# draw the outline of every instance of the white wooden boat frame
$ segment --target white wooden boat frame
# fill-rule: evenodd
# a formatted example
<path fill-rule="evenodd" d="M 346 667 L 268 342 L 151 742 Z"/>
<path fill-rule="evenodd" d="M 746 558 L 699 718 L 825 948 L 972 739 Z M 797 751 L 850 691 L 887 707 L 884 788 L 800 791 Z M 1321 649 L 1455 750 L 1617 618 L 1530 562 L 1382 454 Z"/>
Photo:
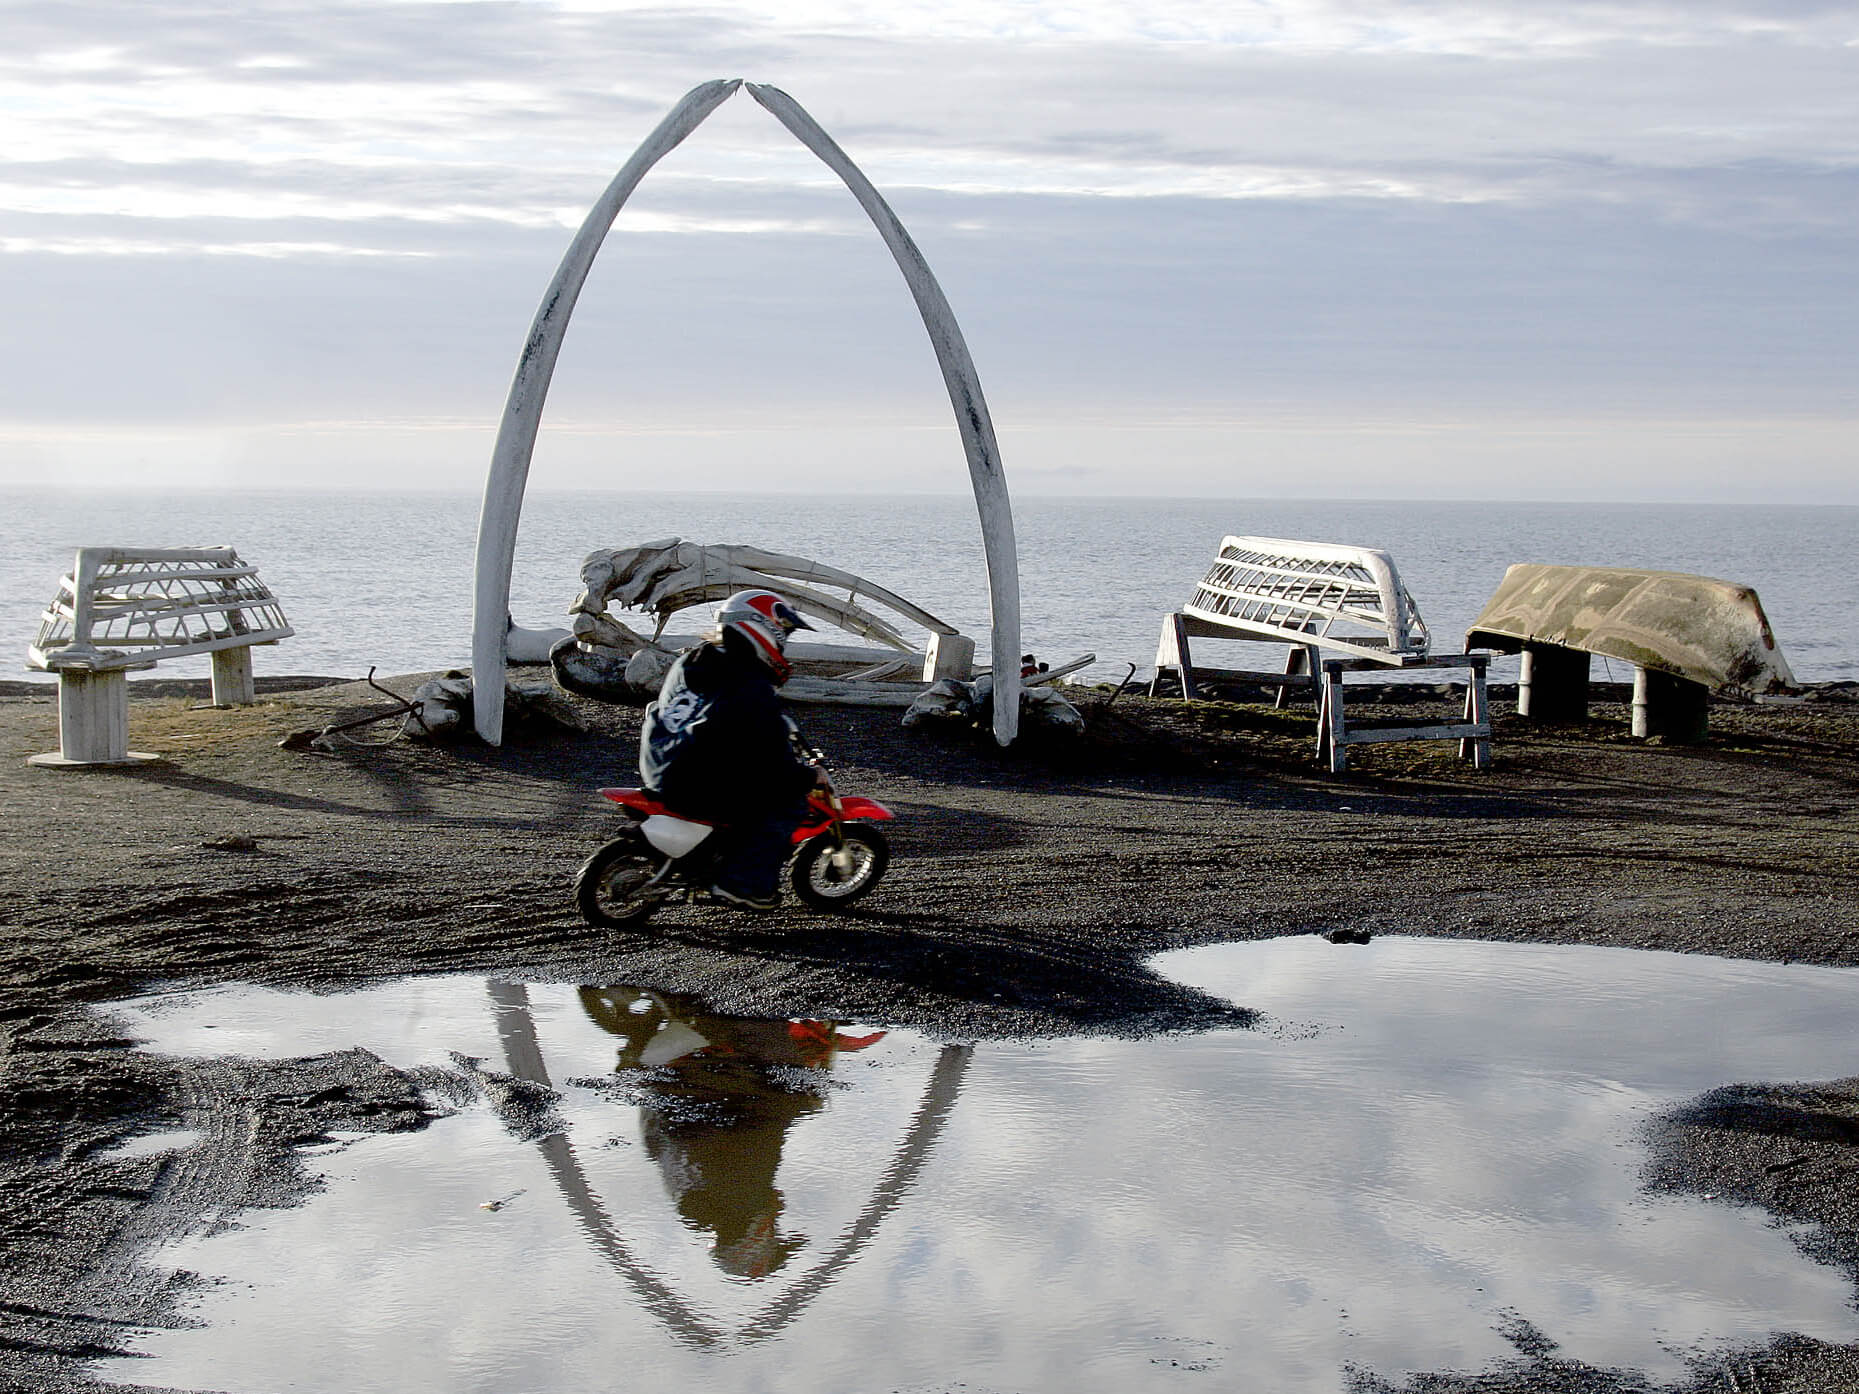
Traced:
<path fill-rule="evenodd" d="M 1281 706 L 1287 690 L 1316 690 L 1317 664 L 1323 652 L 1397 667 L 1429 652 L 1429 636 L 1417 606 L 1401 582 L 1392 558 L 1386 551 L 1345 545 L 1256 536 L 1226 536 L 1210 568 L 1183 609 L 1164 617 L 1150 694 L 1157 695 L 1164 677 L 1176 677 L 1189 701 L 1198 694 L 1189 640 L 1195 637 L 1283 644 L 1291 647 L 1283 674 L 1225 669 L 1201 669 L 1205 676 L 1277 686 Z"/>
<path fill-rule="evenodd" d="M 1389 554 L 1379 549 L 1265 537 L 1229 536 L 1182 613 L 1211 628 L 1238 631 L 1238 636 L 1320 647 L 1343 655 L 1396 664 L 1405 656 L 1428 653 L 1428 631 Z"/>
<path fill-rule="evenodd" d="M 1491 728 L 1486 697 L 1486 654 L 1432 654 L 1426 625 L 1387 551 L 1347 545 L 1255 536 L 1228 536 L 1186 606 L 1164 617 L 1150 694 L 1156 695 L 1165 676 L 1178 678 L 1185 699 L 1197 697 L 1196 675 L 1278 687 L 1281 707 L 1287 690 L 1315 690 L 1318 710 L 1317 754 L 1333 773 L 1345 770 L 1349 745 L 1408 740 L 1458 740 L 1461 754 L 1481 770 L 1489 765 Z M 1350 730 L 1345 715 L 1344 674 L 1389 669 L 1464 669 L 1468 672 L 1466 716 L 1458 723 L 1390 723 Z M 1197 668 L 1190 653 L 1191 636 L 1290 645 L 1284 673 Z"/>
<path fill-rule="evenodd" d="M 277 600 L 232 547 L 154 549 L 78 548 L 72 572 L 61 579 L 59 593 L 44 612 L 37 636 L 28 651 L 29 667 L 59 675 L 60 752 L 32 757 L 32 763 L 50 766 L 125 764 L 154 757 L 127 750 L 127 671 L 146 669 L 167 658 L 210 655 L 213 703 L 220 706 L 247 705 L 256 700 L 250 649 L 294 635 Z"/>
<path fill-rule="evenodd" d="M 480 520 L 474 591 L 474 721 L 478 734 L 491 745 L 502 740 L 510 582 L 524 489 L 550 381 L 576 299 L 613 222 L 642 177 L 744 83 L 738 79 L 709 81 L 691 90 L 636 150 L 589 212 L 543 297 L 518 363 L 494 450 Z M 991 645 L 998 688 L 993 720 L 996 741 L 1008 745 L 1018 732 L 1021 640 L 1017 558 L 1010 502 L 995 434 L 977 372 L 949 304 L 920 252 L 896 215 L 854 163 L 789 95 L 771 86 L 747 83 L 750 95 L 839 177 L 877 228 L 907 283 L 938 359 L 965 452 L 982 531 L 991 603 Z"/>

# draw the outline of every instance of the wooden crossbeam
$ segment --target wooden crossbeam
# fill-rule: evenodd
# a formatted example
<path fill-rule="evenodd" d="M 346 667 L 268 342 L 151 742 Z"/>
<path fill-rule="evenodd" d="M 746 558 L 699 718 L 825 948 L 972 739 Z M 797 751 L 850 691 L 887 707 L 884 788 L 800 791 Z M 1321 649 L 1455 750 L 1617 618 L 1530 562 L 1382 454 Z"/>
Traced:
<path fill-rule="evenodd" d="M 1347 746 L 1418 740 L 1458 740 L 1460 757 L 1470 759 L 1475 769 L 1489 768 L 1491 729 L 1486 683 L 1489 655 L 1482 652 L 1431 656 L 1403 666 L 1421 669 L 1465 669 L 1469 672 L 1464 718 L 1461 722 L 1420 722 L 1386 723 L 1350 729 L 1346 719 L 1344 673 L 1351 671 L 1372 671 L 1376 666 L 1345 659 L 1323 659 L 1317 754 L 1332 773 L 1342 773 L 1347 767 Z"/>

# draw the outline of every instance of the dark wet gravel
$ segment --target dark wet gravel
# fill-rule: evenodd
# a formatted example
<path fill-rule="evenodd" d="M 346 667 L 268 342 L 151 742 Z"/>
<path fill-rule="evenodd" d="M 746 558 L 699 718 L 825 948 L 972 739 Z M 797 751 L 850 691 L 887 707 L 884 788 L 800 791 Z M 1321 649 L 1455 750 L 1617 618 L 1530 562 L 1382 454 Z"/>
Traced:
<path fill-rule="evenodd" d="M 644 934 L 594 932 L 572 918 L 567 889 L 577 864 L 613 830 L 595 786 L 630 781 L 634 713 L 574 703 L 589 731 L 519 730 L 504 748 L 349 745 L 324 755 L 281 750 L 277 740 L 385 705 L 360 683 L 278 694 L 243 712 L 194 711 L 186 688 L 133 702 L 131 745 L 169 758 L 134 770 L 54 772 L 27 768 L 23 757 L 57 745 L 49 691 L 0 684 L 0 777 L 8 830 L 0 854 L 7 918 L 0 936 L 0 1389 L 80 1389 L 83 1359 L 111 1350 L 130 1326 L 169 1321 L 189 1278 L 145 1268 L 137 1256 L 215 1207 L 288 1203 L 303 1184 L 290 1148 L 331 1130 L 420 1127 L 437 1096 L 362 1052 L 263 1066 L 160 1061 L 134 1054 L 84 1007 L 167 984 L 250 983 L 329 989 L 407 973 L 472 972 L 693 994 L 723 1014 L 828 1017 L 914 1028 L 945 1039 L 1203 1029 L 1245 1020 L 1244 1011 L 1156 976 L 1145 960 L 1168 947 L 1290 933 L 1409 933 L 1657 948 L 1787 961 L 1859 965 L 1859 709 L 1844 701 L 1713 710 L 1713 740 L 1701 747 L 1653 747 L 1626 736 L 1624 708 L 1603 705 L 1586 727 L 1534 732 L 1500 718 L 1494 769 L 1476 775 L 1437 743 L 1367 748 L 1341 780 L 1314 769 L 1309 713 L 1087 695 L 1088 737 L 1001 754 L 965 737 L 903 733 L 893 712 L 803 710 L 811 735 L 834 756 L 841 785 L 896 807 L 892 872 L 856 914 L 832 919 L 791 910 L 763 919 L 683 907 Z M 1851 1080 L 1783 1087 L 1755 1081 L 1707 1096 L 1652 1130 L 1647 1186 L 1711 1193 L 1817 1223 L 1816 1256 L 1853 1268 L 1859 1086 Z M 1787 1338 L 1697 1372 L 1696 1389 L 1859 1390 L 1855 1351 Z M 1639 1388 L 1628 1376 L 1563 1363 L 1518 1314 L 1515 1365 L 1473 1377 L 1444 1372 L 1408 1383 L 1412 1390 L 1610 1390 Z M 181 1158 L 114 1161 L 99 1153 L 129 1133 L 185 1123 L 210 1139 Z M 497 1089 L 462 1066 L 457 1089 Z M 509 1098 L 518 1123 L 547 1102 Z"/>

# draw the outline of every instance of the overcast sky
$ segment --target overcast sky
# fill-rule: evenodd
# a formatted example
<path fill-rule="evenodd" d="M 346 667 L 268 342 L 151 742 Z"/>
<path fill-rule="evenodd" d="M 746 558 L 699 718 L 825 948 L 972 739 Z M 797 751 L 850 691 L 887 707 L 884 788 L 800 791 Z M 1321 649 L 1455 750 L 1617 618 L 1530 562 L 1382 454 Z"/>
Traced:
<path fill-rule="evenodd" d="M 959 317 L 992 407 L 1014 491 L 1225 496 L 1651 498 L 1859 502 L 1859 9 L 1848 0 L 1340 4 L 1323 1 L 771 0 L 705 6 L 576 0 L 337 3 L 37 0 L 0 6 L 0 481 L 480 486 L 516 357 L 540 296 L 588 206 L 659 118 L 696 82 L 739 75 L 788 90 L 860 164 L 914 233 Z M 741 92 L 647 178 L 614 229 L 577 311 L 550 400 L 531 486 L 964 490 L 962 455 L 930 346 L 888 252 L 835 178 Z"/>

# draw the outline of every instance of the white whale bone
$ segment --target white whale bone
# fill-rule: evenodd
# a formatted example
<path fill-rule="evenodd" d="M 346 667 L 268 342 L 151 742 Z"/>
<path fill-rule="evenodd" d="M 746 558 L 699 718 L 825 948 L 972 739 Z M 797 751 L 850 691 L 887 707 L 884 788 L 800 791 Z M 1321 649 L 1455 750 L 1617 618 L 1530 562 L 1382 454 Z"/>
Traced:
<path fill-rule="evenodd" d="M 683 544 L 683 538 L 672 536 L 625 549 L 625 561 L 621 561 L 622 553 L 615 553 L 616 579 L 623 583 L 630 579 L 636 568 L 677 549 Z"/>
<path fill-rule="evenodd" d="M 637 149 L 584 219 L 538 309 L 513 380 L 488 475 L 478 537 L 473 612 L 474 723 L 479 736 L 491 745 L 502 743 L 509 593 L 522 500 L 544 402 L 572 309 L 606 233 L 640 179 L 743 83 L 737 79 L 706 82 L 689 92 Z M 1020 624 L 1018 574 L 1011 506 L 991 420 L 975 369 L 950 307 L 914 242 L 862 172 L 790 96 L 771 86 L 748 84 L 753 97 L 842 179 L 885 240 L 914 298 L 939 361 L 965 450 L 982 530 L 990 591 L 994 669 L 1002 676 L 992 724 L 997 743 L 1009 745 L 1018 732 Z"/>
<path fill-rule="evenodd" d="M 633 547 L 597 550 L 586 555 L 581 566 L 581 577 L 585 589 L 583 598 L 595 610 L 605 607 L 616 592 L 623 595 L 630 591 L 634 596 L 651 587 L 653 577 L 668 564 L 667 557 L 676 552 L 682 541 L 675 537 Z"/>
<path fill-rule="evenodd" d="M 840 675 L 840 681 L 875 681 L 898 677 L 912 670 L 913 664 L 910 658 L 889 661 Z"/>
<path fill-rule="evenodd" d="M 852 573 L 812 560 L 766 551 L 752 546 L 736 544 L 712 549 L 727 553 L 735 564 L 770 576 L 815 583 L 849 591 L 848 599 L 864 598 L 876 600 L 910 619 L 933 633 L 952 634 L 958 632 L 954 627 L 896 594 Z"/>
<path fill-rule="evenodd" d="M 679 542 L 667 547 L 641 549 L 641 554 L 627 566 L 624 576 L 612 594 L 623 605 L 636 608 L 648 608 L 647 597 L 660 586 L 665 576 L 694 564 L 701 557 L 701 549 L 695 544 Z"/>
<path fill-rule="evenodd" d="M 674 585 L 700 584 L 706 581 L 727 579 L 729 564 L 728 559 L 699 544 L 685 542 L 666 555 L 648 571 L 642 567 L 624 589 L 623 596 L 629 604 L 642 609 L 659 609 L 658 599 Z"/>
<path fill-rule="evenodd" d="M 571 636 L 569 630 L 560 627 L 526 628 L 512 623 L 506 635 L 506 652 L 509 663 L 539 664 L 548 662 L 550 651 L 557 642 Z"/>
<path fill-rule="evenodd" d="M 891 209 L 859 169 L 790 95 L 769 85 L 747 83 L 748 93 L 841 178 L 882 236 L 909 287 L 938 358 L 966 454 L 982 530 L 991 601 L 993 668 L 999 677 L 992 725 L 997 743 L 1008 746 L 1018 732 L 1021 636 L 1017 558 L 1011 506 L 996 438 L 978 376 L 954 314 L 921 253 Z"/>
<path fill-rule="evenodd" d="M 682 540 L 674 537 L 631 547 L 615 549 L 599 549 L 587 554 L 581 565 L 581 577 L 587 595 L 597 602 L 596 609 L 604 605 L 612 591 L 632 580 L 641 566 L 655 563 L 667 552 L 677 547 Z"/>
<path fill-rule="evenodd" d="M 740 590 L 769 588 L 764 578 L 753 572 L 709 565 L 671 574 L 645 605 L 659 616 L 659 632 L 670 615 L 695 605 L 721 601 Z M 787 582 L 777 590 L 801 612 L 904 653 L 913 649 L 896 629 L 875 615 L 833 597 Z"/>
<path fill-rule="evenodd" d="M 953 628 L 903 598 L 852 573 L 817 562 L 737 544 L 714 545 L 653 543 L 644 548 L 616 549 L 589 554 L 581 569 L 584 580 L 606 585 L 583 592 L 570 610 L 597 614 L 616 598 L 623 607 L 655 611 L 660 633 L 671 612 L 718 597 L 714 589 L 772 589 L 807 600 L 806 609 L 834 624 L 904 651 L 910 649 L 894 625 L 852 601 L 859 596 L 879 600 L 938 633 L 955 633 Z M 793 585 L 795 578 L 823 582 L 852 592 L 844 601 Z"/>
<path fill-rule="evenodd" d="M 580 571 L 583 588 L 569 608 L 570 614 L 585 610 L 590 613 L 596 613 L 605 607 L 605 598 L 613 586 L 612 568 L 607 559 L 610 554 L 595 553 L 584 558 Z"/>
<path fill-rule="evenodd" d="M 640 179 L 739 87 L 741 80 L 714 80 L 693 88 L 646 138 L 589 211 L 543 297 L 519 359 L 492 456 L 480 518 L 475 571 L 473 622 L 474 724 L 481 738 L 494 745 L 502 742 L 506 670 L 504 636 L 509 620 L 509 590 L 523 496 L 544 403 L 572 309 L 605 235 Z"/>
<path fill-rule="evenodd" d="M 621 606 L 652 611 L 658 616 L 656 633 L 661 634 L 669 617 L 679 609 L 720 598 L 717 590 L 768 589 L 806 599 L 808 611 L 840 627 L 875 639 L 903 652 L 911 652 L 895 625 L 856 602 L 862 598 L 884 604 L 936 634 L 955 635 L 955 628 L 895 593 L 853 573 L 816 561 L 742 544 L 701 545 L 670 539 L 637 547 L 591 552 L 582 565 L 582 578 L 589 586 L 571 606 L 571 613 L 604 616 L 607 603 L 617 598 Z M 794 585 L 797 580 L 848 592 L 844 599 Z M 577 624 L 577 634 L 591 633 L 593 627 Z"/>
<path fill-rule="evenodd" d="M 575 614 L 573 621 L 574 636 L 581 644 L 613 649 L 628 656 L 643 649 L 660 647 L 605 612 L 593 613 L 582 612 Z"/>

